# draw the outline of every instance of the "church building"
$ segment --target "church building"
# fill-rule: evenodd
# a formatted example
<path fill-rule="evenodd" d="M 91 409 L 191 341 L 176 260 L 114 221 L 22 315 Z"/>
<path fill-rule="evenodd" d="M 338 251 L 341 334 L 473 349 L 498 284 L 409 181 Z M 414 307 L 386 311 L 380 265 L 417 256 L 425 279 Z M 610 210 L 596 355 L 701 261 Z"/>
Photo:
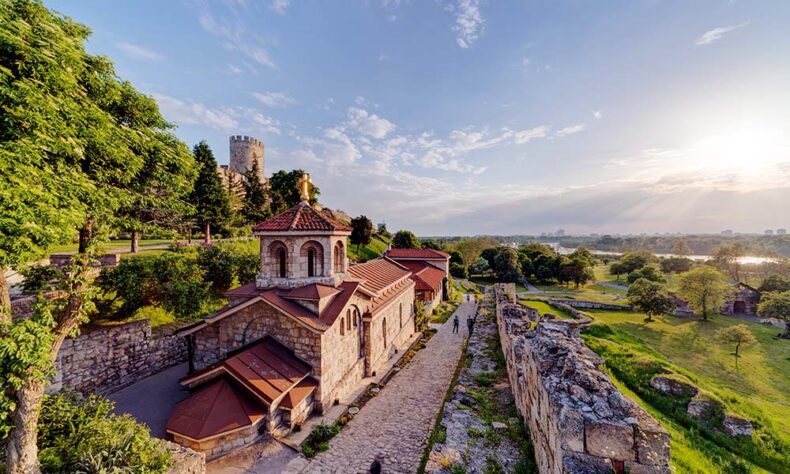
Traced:
<path fill-rule="evenodd" d="M 365 377 L 374 376 L 386 366 L 389 359 L 404 352 L 415 339 L 417 332 L 414 307 L 416 285 L 411 272 L 406 266 L 386 257 L 350 266 L 346 255 L 347 241 L 352 229 L 309 206 L 307 190 L 309 179 L 306 174 L 302 181 L 302 202 L 254 227 L 254 235 L 260 239 L 260 272 L 255 282 L 227 292 L 228 304 L 223 309 L 180 332 L 188 340 L 190 373 L 180 381 L 193 392 L 190 396 L 176 405 L 167 424 L 167 430 L 176 442 L 204 452 L 211 457 L 253 440 L 261 433 L 284 434 L 302 424 L 311 413 L 321 411 L 350 395 Z"/>

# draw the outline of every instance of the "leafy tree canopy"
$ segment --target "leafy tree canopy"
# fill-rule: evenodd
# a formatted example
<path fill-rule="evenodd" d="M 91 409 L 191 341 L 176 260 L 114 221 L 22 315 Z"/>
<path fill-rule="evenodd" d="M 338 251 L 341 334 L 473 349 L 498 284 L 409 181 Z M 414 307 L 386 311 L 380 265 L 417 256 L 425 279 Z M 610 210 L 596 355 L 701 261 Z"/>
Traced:
<path fill-rule="evenodd" d="M 399 230 L 395 235 L 392 242 L 392 246 L 395 248 L 413 248 L 411 249 L 421 248 L 419 239 L 417 238 L 415 234 L 410 231 L 406 230 Z"/>
<path fill-rule="evenodd" d="M 666 291 L 657 283 L 644 278 L 639 278 L 629 286 L 627 295 L 629 302 L 634 309 L 647 315 L 647 320 L 651 322 L 653 317 L 662 314 L 670 314 L 675 308 L 675 303 Z"/>
<path fill-rule="evenodd" d="M 199 168 L 198 174 L 190 200 L 195 209 L 195 218 L 202 224 L 206 238 L 206 242 L 210 242 L 210 230 L 212 225 L 221 226 L 231 218 L 231 211 L 229 197 L 222 183 L 221 178 L 217 172 L 217 164 L 212 151 L 205 141 L 202 141 L 193 148 L 193 154 Z"/>
<path fill-rule="evenodd" d="M 259 167 L 256 159 L 251 168 L 244 174 L 245 178 L 243 183 L 244 193 L 244 201 L 241 212 L 244 219 L 247 224 L 256 224 L 262 222 L 271 216 L 271 204 L 270 191 L 267 184 L 261 182 L 259 175 Z"/>
<path fill-rule="evenodd" d="M 757 309 L 758 315 L 763 318 L 774 318 L 782 320 L 786 323 L 785 331 L 782 337 L 786 338 L 790 338 L 790 291 L 770 291 L 762 294 L 760 302 Z"/>
<path fill-rule="evenodd" d="M 680 275 L 678 281 L 679 287 L 678 292 L 679 296 L 687 301 L 694 310 L 702 313 L 703 319 L 707 320 L 710 313 L 718 310 L 722 305 L 726 296 L 733 290 L 727 280 L 717 269 L 706 265 L 702 265 Z"/>
<path fill-rule="evenodd" d="M 281 170 L 275 173 L 269 181 L 272 198 L 272 213 L 276 214 L 285 210 L 297 204 L 301 201 L 300 197 L 301 193 L 299 185 L 300 180 L 305 172 L 299 169 L 288 171 Z M 318 187 L 311 183 L 309 187 L 310 204 L 314 204 L 318 202 L 318 198 L 320 191 Z"/>
<path fill-rule="evenodd" d="M 350 237 L 350 243 L 357 246 L 357 251 L 359 251 L 359 245 L 367 245 L 371 242 L 373 233 L 373 225 L 371 220 L 363 214 L 357 217 L 352 219 L 351 223 L 352 231 Z"/>

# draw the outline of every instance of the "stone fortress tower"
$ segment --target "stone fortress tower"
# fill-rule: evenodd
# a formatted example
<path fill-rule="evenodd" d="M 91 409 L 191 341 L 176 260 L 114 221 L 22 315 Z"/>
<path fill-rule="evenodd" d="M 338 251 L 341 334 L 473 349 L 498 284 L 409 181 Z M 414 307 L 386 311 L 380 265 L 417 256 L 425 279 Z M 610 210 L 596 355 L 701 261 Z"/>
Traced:
<path fill-rule="evenodd" d="M 229 137 L 229 169 L 239 174 L 244 174 L 247 170 L 251 169 L 254 162 L 258 162 L 258 171 L 261 182 L 265 182 L 264 169 L 264 143 L 254 137 L 238 135 L 234 135 Z"/>

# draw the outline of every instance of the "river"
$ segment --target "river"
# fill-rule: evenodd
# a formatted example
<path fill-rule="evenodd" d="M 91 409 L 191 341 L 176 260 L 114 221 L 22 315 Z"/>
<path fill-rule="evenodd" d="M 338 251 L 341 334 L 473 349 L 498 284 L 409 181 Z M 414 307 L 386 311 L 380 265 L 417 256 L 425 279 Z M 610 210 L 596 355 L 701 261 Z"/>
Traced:
<path fill-rule="evenodd" d="M 769 257 L 743 256 L 738 259 L 738 262 L 742 264 L 758 264 L 778 262 L 778 258 Z M 561 246 L 560 244 L 555 242 L 556 243 L 545 243 L 549 246 L 562 255 L 567 255 L 575 251 L 577 248 L 569 248 Z M 623 254 L 625 252 L 617 252 L 589 249 L 593 254 L 600 255 L 610 255 L 614 256 Z M 711 259 L 713 257 L 706 255 L 687 255 L 682 257 L 685 257 L 697 261 L 703 261 Z M 679 257 L 679 255 L 668 253 L 656 253 L 655 255 L 659 257 Z"/>

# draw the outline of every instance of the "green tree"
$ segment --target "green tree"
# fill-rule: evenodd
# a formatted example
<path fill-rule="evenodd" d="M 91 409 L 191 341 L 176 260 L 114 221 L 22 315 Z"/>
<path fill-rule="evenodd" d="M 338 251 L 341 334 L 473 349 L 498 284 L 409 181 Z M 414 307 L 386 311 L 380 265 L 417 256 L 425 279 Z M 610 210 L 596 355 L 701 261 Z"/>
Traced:
<path fill-rule="evenodd" d="M 790 279 L 777 274 L 768 277 L 763 281 L 758 289 L 761 293 L 764 292 L 781 292 L 790 291 Z"/>
<path fill-rule="evenodd" d="M 88 254 L 78 254 L 60 276 L 57 291 L 58 297 L 51 299 L 42 298 L 33 305 L 33 315 L 28 319 L 0 320 L 0 371 L 3 375 L 0 379 L 0 440 L 5 440 L 7 472 L 14 474 L 40 473 L 37 444 L 38 427 L 41 402 L 59 350 L 66 337 L 75 336 L 93 308 L 91 279 L 93 274 Z"/>
<path fill-rule="evenodd" d="M 222 184 L 221 178 L 217 171 L 217 163 L 209 146 L 204 140 L 194 147 L 193 154 L 198 166 L 198 174 L 190 200 L 195 209 L 195 217 L 202 226 L 205 243 L 211 243 L 211 226 L 221 226 L 231 218 L 231 211 L 228 194 Z"/>
<path fill-rule="evenodd" d="M 377 228 L 377 233 L 383 237 L 387 238 L 391 238 L 393 236 L 392 235 L 388 230 L 385 223 L 380 223 Z"/>
<path fill-rule="evenodd" d="M 464 279 L 469 277 L 469 275 L 467 267 L 461 263 L 450 263 L 450 275 L 455 278 L 460 278 Z"/>
<path fill-rule="evenodd" d="M 665 281 L 657 268 L 651 265 L 645 265 L 644 267 L 640 268 L 629 274 L 627 279 L 630 284 L 637 280 L 641 278 L 656 282 L 663 282 Z"/>
<path fill-rule="evenodd" d="M 561 259 L 560 270 L 560 280 L 564 282 L 573 282 L 577 288 L 581 285 L 593 279 L 594 277 L 593 269 L 594 265 L 594 259 L 591 253 L 585 249 L 581 249 L 574 252 L 567 257 Z"/>
<path fill-rule="evenodd" d="M 359 249 L 360 245 L 367 245 L 371 242 L 373 233 L 373 225 L 371 220 L 364 215 L 361 215 L 352 219 L 351 222 L 352 231 L 350 237 L 350 243 L 357 246 L 357 254 L 359 254 Z"/>
<path fill-rule="evenodd" d="M 495 238 L 488 237 L 464 238 L 452 244 L 451 249 L 456 250 L 462 254 L 464 264 L 471 265 L 480 256 L 482 251 L 487 248 L 496 247 L 499 245 Z"/>
<path fill-rule="evenodd" d="M 707 265 L 702 265 L 680 275 L 678 281 L 679 288 L 678 295 L 689 303 L 692 308 L 702 314 L 703 319 L 707 321 L 710 313 L 721 307 L 725 298 L 732 290 L 725 277 L 716 269 Z"/>
<path fill-rule="evenodd" d="M 616 281 L 620 282 L 620 275 L 627 274 L 626 268 L 622 263 L 618 262 L 613 262 L 610 266 L 609 270 L 610 274 L 616 276 Z"/>
<path fill-rule="evenodd" d="M 440 243 L 433 239 L 428 239 L 421 242 L 421 248 L 425 248 L 442 251 L 442 247 Z"/>
<path fill-rule="evenodd" d="M 244 175 L 245 179 L 243 183 L 244 193 L 244 200 L 241 212 L 244 219 L 247 224 L 254 224 L 262 222 L 271 216 L 271 200 L 269 195 L 269 191 L 266 184 L 261 182 L 259 175 L 259 169 L 257 160 L 255 160 L 251 169 L 247 170 Z"/>
<path fill-rule="evenodd" d="M 772 291 L 761 294 L 761 298 L 757 310 L 758 315 L 763 318 L 773 318 L 785 321 L 785 330 L 781 337 L 786 338 L 790 338 L 790 290 L 787 291 Z"/>
<path fill-rule="evenodd" d="M 624 273 L 625 274 L 631 273 L 643 267 L 653 260 L 654 260 L 654 256 L 650 252 L 644 251 L 638 251 L 626 253 L 620 258 L 619 262 Z"/>
<path fill-rule="evenodd" d="M 483 257 L 478 257 L 475 261 L 470 267 L 469 270 L 472 274 L 476 275 L 480 275 L 484 274 L 490 270 L 489 262 Z"/>
<path fill-rule="evenodd" d="M 720 329 L 716 332 L 716 336 L 719 341 L 725 344 L 735 344 L 735 350 L 734 355 L 737 359 L 739 356 L 739 350 L 742 345 L 750 344 L 756 340 L 753 334 L 745 324 L 739 324 L 730 326 Z"/>
<path fill-rule="evenodd" d="M 496 246 L 483 249 L 480 253 L 480 256 L 485 259 L 488 263 L 489 267 L 494 271 L 496 264 L 495 259 L 499 252 L 500 246 L 496 244 Z"/>
<path fill-rule="evenodd" d="M 131 253 L 139 252 L 139 240 L 142 233 L 165 229 L 173 230 L 182 227 L 193 209 L 187 202 L 197 171 L 194 158 L 184 143 L 177 139 L 168 132 L 158 131 L 137 147 L 136 152 L 143 156 L 145 163 L 129 185 L 131 193 L 128 199 L 124 200 L 118 212 L 118 227 L 129 230 L 131 235 Z M 134 120 L 138 122 L 138 128 L 146 126 L 159 130 L 164 130 L 171 126 L 161 118 L 153 99 L 143 96 L 134 101 L 142 111 L 134 116 Z M 148 116 L 145 120 L 139 116 Z"/>
<path fill-rule="evenodd" d="M 746 252 L 745 246 L 739 242 L 731 244 L 724 244 L 714 249 L 712 255 L 715 265 L 720 269 L 728 273 L 733 280 L 741 282 L 741 267 L 740 258 L 744 256 Z"/>
<path fill-rule="evenodd" d="M 416 235 L 410 231 L 406 230 L 399 230 L 395 235 L 392 241 L 392 247 L 397 248 L 408 248 L 415 249 L 420 248 L 420 242 Z"/>
<path fill-rule="evenodd" d="M 521 280 L 523 276 L 521 270 L 518 260 L 518 253 L 512 248 L 503 246 L 499 248 L 499 251 L 496 256 L 494 269 L 498 276 L 499 280 L 507 282 L 517 282 Z"/>
<path fill-rule="evenodd" d="M 657 316 L 663 314 L 670 314 L 675 308 L 675 304 L 673 300 L 660 284 L 643 278 L 639 278 L 629 286 L 627 297 L 630 304 L 635 310 L 646 314 L 648 323 L 653 320 L 653 316 Z"/>
<path fill-rule="evenodd" d="M 269 181 L 272 198 L 272 212 L 276 214 L 298 204 L 302 200 L 300 199 L 301 191 L 299 185 L 300 180 L 305 173 L 304 170 L 298 169 L 290 171 L 280 170 L 273 175 Z M 314 184 L 310 183 L 309 188 L 310 204 L 316 204 L 321 191 Z"/>
<path fill-rule="evenodd" d="M 661 271 L 668 274 L 671 273 L 682 273 L 690 270 L 693 264 L 692 260 L 684 257 L 669 257 L 661 259 L 660 264 Z"/>

